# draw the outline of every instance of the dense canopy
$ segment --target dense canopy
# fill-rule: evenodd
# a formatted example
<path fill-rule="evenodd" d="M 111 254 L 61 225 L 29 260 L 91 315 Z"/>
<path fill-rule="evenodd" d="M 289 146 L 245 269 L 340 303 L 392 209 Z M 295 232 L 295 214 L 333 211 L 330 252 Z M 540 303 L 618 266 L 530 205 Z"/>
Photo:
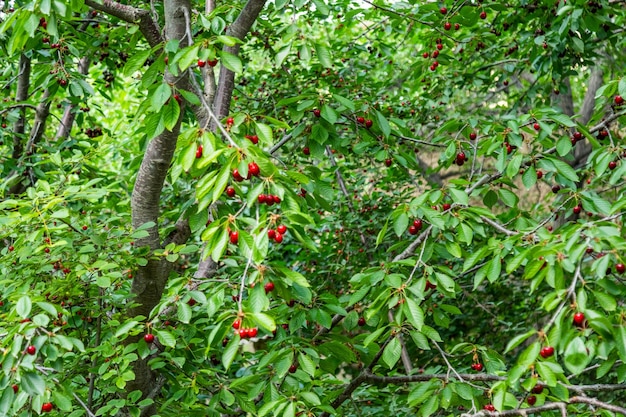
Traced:
<path fill-rule="evenodd" d="M 0 416 L 282 416 L 613 416 L 626 415 L 626 139 L 626 35 L 626 7 L 618 0 L 482 0 L 437 2 L 376 0 L 169 0 L 145 2 L 133 0 L 0 0 L 0 342 Z"/>

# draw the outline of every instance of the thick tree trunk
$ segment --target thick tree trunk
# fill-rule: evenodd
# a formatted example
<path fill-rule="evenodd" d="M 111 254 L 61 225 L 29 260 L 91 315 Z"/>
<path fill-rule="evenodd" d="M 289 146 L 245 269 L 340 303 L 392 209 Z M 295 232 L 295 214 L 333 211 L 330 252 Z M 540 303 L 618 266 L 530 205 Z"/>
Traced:
<path fill-rule="evenodd" d="M 178 120 L 171 131 L 165 131 L 150 141 L 138 173 L 131 200 L 133 229 L 149 223 L 153 224 L 147 229 L 148 236 L 137 241 L 137 246 L 148 246 L 151 253 L 162 246 L 159 231 L 160 196 L 168 170 L 174 154 L 184 112 L 184 102 Z M 160 301 L 171 267 L 168 262 L 151 258 L 146 266 L 139 268 L 132 284 L 134 299 L 133 307 L 129 309 L 128 317 L 140 316 L 149 317 L 151 311 Z M 189 0 L 164 0 L 165 26 L 165 40 L 179 40 L 182 48 L 192 41 L 186 38 L 188 17 L 192 15 Z M 157 387 L 157 379 L 150 370 L 146 359 L 138 359 L 133 366 L 135 380 L 128 383 L 127 392 L 140 390 L 144 399 Z M 172 75 L 166 72 L 165 83 L 176 86 L 178 80 Z M 152 406 L 143 410 L 142 415 L 147 416 L 156 414 L 156 407 Z M 181 228 L 186 233 L 185 240 L 189 237 L 188 228 Z M 129 343 L 136 341 L 137 337 L 128 339 Z"/>

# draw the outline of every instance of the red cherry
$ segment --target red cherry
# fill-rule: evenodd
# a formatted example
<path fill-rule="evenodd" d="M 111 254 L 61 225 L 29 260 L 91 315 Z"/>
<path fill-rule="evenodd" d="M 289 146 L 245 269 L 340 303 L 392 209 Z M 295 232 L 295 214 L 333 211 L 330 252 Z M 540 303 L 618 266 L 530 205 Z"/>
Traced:
<path fill-rule="evenodd" d="M 366 319 L 363 317 L 359 317 L 358 322 L 358 326 L 365 326 L 366 324 Z"/>
<path fill-rule="evenodd" d="M 580 312 L 578 312 L 574 314 L 573 319 L 573 323 L 577 326 L 582 326 L 585 320 L 585 316 L 584 313 Z"/>
<path fill-rule="evenodd" d="M 469 136 L 470 141 L 471 140 L 475 140 L 477 138 L 477 134 L 475 132 L 471 132 Z"/>
<path fill-rule="evenodd" d="M 446 30 L 450 30 L 452 26 L 450 22 L 446 22 L 444 25 L 444 29 Z"/>
<path fill-rule="evenodd" d="M 433 58 L 437 58 L 439 55 L 439 50 L 435 50 L 434 52 L 433 50 L 432 56 Z M 435 62 L 437 65 L 435 66 L 438 66 L 438 64 L 439 63 Z"/>
<path fill-rule="evenodd" d="M 255 327 L 253 328 L 248 329 L 248 337 L 256 337 L 258 333 L 258 328 Z"/>
<path fill-rule="evenodd" d="M 12 387 L 14 393 L 17 393 L 19 389 L 19 388 L 17 384 L 13 384 Z"/>
<path fill-rule="evenodd" d="M 198 60 L 197 63 L 198 67 L 202 68 L 205 67 L 206 63 L 206 61 L 202 60 Z"/>
<path fill-rule="evenodd" d="M 492 404 L 488 404 L 484 406 L 483 409 L 487 411 L 496 411 L 494 406 Z"/>
<path fill-rule="evenodd" d="M 471 365 L 471 368 L 476 371 L 479 372 L 483 370 L 483 364 L 479 363 L 476 363 Z"/>
<path fill-rule="evenodd" d="M 317 117 L 321 117 L 321 111 L 318 109 L 314 109 L 313 112 L 313 114 Z"/>
<path fill-rule="evenodd" d="M 260 169 L 256 162 L 252 162 L 248 164 L 248 174 L 254 176 L 259 176 L 260 172 Z"/>
<path fill-rule="evenodd" d="M 241 320 L 239 319 L 237 319 L 233 322 L 232 327 L 236 330 L 240 328 L 241 324 Z"/>
<path fill-rule="evenodd" d="M 239 169 L 234 169 L 232 175 L 235 181 L 240 182 L 244 180 L 244 179 L 240 174 L 238 170 Z"/>
<path fill-rule="evenodd" d="M 460 25 L 459 23 L 455 23 L 454 28 L 455 26 L 455 30 L 459 30 L 460 29 Z"/>
<path fill-rule="evenodd" d="M 364 117 L 360 116 L 358 116 L 357 119 L 356 119 L 359 124 L 364 124 L 365 122 L 365 121 Z"/>
<path fill-rule="evenodd" d="M 422 228 L 423 224 L 421 220 L 420 219 L 416 219 L 415 221 L 414 219 L 413 226 L 415 226 L 419 231 Z"/>
<path fill-rule="evenodd" d="M 294 373 L 296 372 L 298 367 L 297 364 L 292 364 L 289 368 L 289 373 Z"/>
<path fill-rule="evenodd" d="M 536 173 L 536 175 L 537 179 L 541 179 L 543 176 L 543 172 L 541 170 L 537 170 Z"/>
<path fill-rule="evenodd" d="M 276 204 L 280 204 L 281 202 L 281 198 L 278 196 L 274 195 L 273 198 L 274 203 Z"/>
<path fill-rule="evenodd" d="M 443 15 L 447 14 L 448 11 L 446 7 L 441 7 L 440 10 L 441 14 L 443 14 Z"/>
<path fill-rule="evenodd" d="M 580 204 L 578 205 L 573 208 L 573 213 L 578 214 L 580 214 L 582 210 L 582 206 Z"/>
<path fill-rule="evenodd" d="M 487 15 L 485 11 L 482 11 L 479 16 L 481 20 L 482 19 L 486 19 Z"/>
<path fill-rule="evenodd" d="M 535 394 L 540 394 L 543 392 L 544 388 L 545 387 L 541 384 L 537 384 L 532 388 L 531 392 Z"/>
<path fill-rule="evenodd" d="M 144 335 L 144 341 L 149 344 L 153 343 L 155 338 L 156 337 L 152 334 L 149 333 Z"/>
<path fill-rule="evenodd" d="M 552 188 L 552 192 L 556 194 L 557 193 L 560 191 L 561 187 L 557 184 L 558 185 L 553 185 Z"/>
<path fill-rule="evenodd" d="M 52 403 L 48 402 L 42 404 L 42 412 L 48 412 L 52 411 L 53 407 Z"/>
<path fill-rule="evenodd" d="M 386 167 L 390 167 L 392 164 L 392 159 L 386 159 L 385 162 Z"/>
<path fill-rule="evenodd" d="M 368 129 L 372 127 L 373 123 L 374 122 L 370 119 L 366 119 L 368 120 L 365 120 L 365 125 L 367 129 L 368 127 Z"/>
<path fill-rule="evenodd" d="M 615 161 L 610 161 L 608 167 L 610 168 L 608 169 L 614 170 L 617 166 L 617 162 Z"/>
<path fill-rule="evenodd" d="M 442 210 L 445 211 L 449 210 L 451 207 L 451 205 L 447 203 L 446 203 L 442 205 Z"/>
<path fill-rule="evenodd" d="M 274 239 L 276 243 L 282 243 L 283 239 L 283 235 L 277 232 L 276 231 Z"/>
<path fill-rule="evenodd" d="M 31 345 L 29 345 L 26 350 L 29 355 L 35 355 L 37 350 L 35 346 Z"/>
<path fill-rule="evenodd" d="M 577 131 L 577 132 L 574 133 L 573 136 L 576 141 L 578 141 L 582 140 L 582 133 Z"/>
<path fill-rule="evenodd" d="M 625 271 L 626 273 L 626 266 L 624 264 L 620 263 L 619 263 L 615 265 L 615 268 L 618 273 L 623 274 Z"/>
<path fill-rule="evenodd" d="M 534 123 L 533 128 L 537 131 L 539 131 L 541 128 L 539 124 L 538 123 Z"/>
<path fill-rule="evenodd" d="M 236 193 L 236 190 L 231 186 L 230 186 L 226 188 L 226 194 L 230 197 L 234 197 Z"/>
<path fill-rule="evenodd" d="M 624 103 L 624 99 L 619 95 L 616 95 L 614 99 L 615 104 L 618 105 L 618 106 L 623 104 Z"/>
<path fill-rule="evenodd" d="M 429 281 L 426 281 L 425 290 L 427 291 L 431 289 L 436 289 L 437 287 L 437 286 Z"/>
<path fill-rule="evenodd" d="M 196 158 L 201 158 L 203 154 L 203 147 L 201 144 L 197 146 L 196 153 Z"/>
<path fill-rule="evenodd" d="M 527 403 L 532 406 L 533 405 L 536 403 L 537 399 L 534 395 L 532 395 L 527 398 Z"/>
<path fill-rule="evenodd" d="M 217 65 L 218 61 L 217 59 L 212 59 L 214 60 L 208 60 L 207 63 L 210 67 L 215 67 Z"/>
<path fill-rule="evenodd" d="M 264 287 L 266 294 L 274 290 L 275 286 L 273 282 L 269 282 L 265 284 Z"/>
<path fill-rule="evenodd" d="M 414 235 L 416 235 L 418 233 L 418 229 L 413 225 L 410 225 L 408 229 L 409 234 Z"/>
<path fill-rule="evenodd" d="M 266 202 L 266 197 L 267 199 L 266 195 L 262 194 L 260 194 L 257 198 L 258 203 L 261 204 L 262 204 Z"/>
<path fill-rule="evenodd" d="M 282 225 L 277 226 L 276 231 L 279 233 L 284 235 L 287 231 L 287 227 L 286 226 L 281 224 Z"/>
<path fill-rule="evenodd" d="M 242 328 L 244 329 L 239 329 L 238 333 L 240 337 L 241 338 L 243 339 L 248 337 L 249 336 L 249 332 L 247 328 Z"/>
<path fill-rule="evenodd" d="M 546 358 L 551 357 L 554 353 L 554 347 L 550 346 L 546 346 L 548 347 L 543 347 L 540 351 L 540 355 L 544 358 Z"/>
<path fill-rule="evenodd" d="M 271 229 L 269 230 L 268 230 L 267 234 L 269 239 L 270 239 L 274 240 L 276 235 L 276 231 L 272 229 Z"/>
<path fill-rule="evenodd" d="M 192 298 L 190 298 L 187 303 L 190 306 L 194 306 L 196 304 L 196 300 Z"/>
<path fill-rule="evenodd" d="M 424 52 L 423 54 L 423 58 L 429 58 L 429 54 L 428 52 Z"/>
<path fill-rule="evenodd" d="M 232 126 L 234 123 L 234 118 L 232 117 L 227 118 L 227 122 L 226 120 L 227 125 Z"/>
<path fill-rule="evenodd" d="M 236 245 L 238 242 L 239 235 L 238 231 L 232 231 L 230 235 L 230 241 L 231 243 Z"/>
<path fill-rule="evenodd" d="M 302 151 L 303 151 L 303 154 L 309 156 L 310 154 L 310 148 L 308 147 L 304 147 Z"/>

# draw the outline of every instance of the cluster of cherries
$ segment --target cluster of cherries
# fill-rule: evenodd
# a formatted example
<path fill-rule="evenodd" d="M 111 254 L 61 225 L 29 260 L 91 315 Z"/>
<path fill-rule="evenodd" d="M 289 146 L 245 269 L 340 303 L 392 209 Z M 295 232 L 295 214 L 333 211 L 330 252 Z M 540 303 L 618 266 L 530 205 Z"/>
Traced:
<path fill-rule="evenodd" d="M 409 234 L 414 235 L 415 235 L 422 229 L 423 223 L 420 219 L 415 219 L 417 220 L 414 220 L 412 225 L 409 226 L 408 230 Z"/>
<path fill-rule="evenodd" d="M 288 231 L 286 226 L 281 224 L 281 225 L 277 226 L 276 230 L 272 229 L 268 230 L 267 234 L 269 239 L 273 240 L 277 243 L 282 243 L 284 234 Z M 266 291 L 267 293 L 267 289 L 266 287 Z"/>
<path fill-rule="evenodd" d="M 260 169 L 257 163 L 253 161 L 248 164 L 248 172 L 247 179 L 249 179 L 253 176 L 259 177 L 260 173 Z M 234 169 L 232 175 L 234 180 L 238 182 L 242 182 L 244 179 L 239 172 L 238 169 Z"/>
<path fill-rule="evenodd" d="M 265 204 L 269 206 L 271 206 L 275 204 L 279 204 L 281 203 L 281 199 L 279 196 L 268 194 L 269 195 L 261 194 L 257 197 L 258 204 Z"/>
<path fill-rule="evenodd" d="M 359 116 L 358 118 L 357 116 L 357 122 L 362 125 L 363 125 L 368 129 L 372 127 L 373 123 L 374 122 L 370 119 L 366 119 L 363 117 Z"/>
<path fill-rule="evenodd" d="M 258 333 L 258 328 L 254 327 L 255 328 L 241 328 L 241 319 L 237 319 L 233 322 L 232 326 L 242 339 L 256 337 Z"/>

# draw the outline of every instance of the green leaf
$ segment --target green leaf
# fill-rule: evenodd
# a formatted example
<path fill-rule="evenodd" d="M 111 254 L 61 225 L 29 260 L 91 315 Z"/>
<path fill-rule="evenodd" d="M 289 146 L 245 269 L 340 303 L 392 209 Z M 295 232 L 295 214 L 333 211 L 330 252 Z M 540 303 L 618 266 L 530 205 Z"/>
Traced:
<path fill-rule="evenodd" d="M 276 325 L 274 319 L 266 313 L 251 313 L 246 315 L 256 324 L 260 327 L 270 332 L 276 331 Z"/>
<path fill-rule="evenodd" d="M 177 123 L 180 115 L 180 107 L 177 100 L 170 100 L 164 107 L 162 111 L 164 125 L 167 130 L 172 131 L 174 127 Z"/>
<path fill-rule="evenodd" d="M 139 324 L 139 322 L 135 320 L 132 320 L 125 323 L 117 329 L 115 333 L 115 337 L 117 338 L 123 335 L 127 335 L 128 332 Z"/>
<path fill-rule="evenodd" d="M 123 69 L 123 74 L 127 77 L 131 77 L 133 74 L 141 69 L 146 61 L 150 56 L 154 52 L 148 48 L 147 50 L 140 51 L 129 57 Z"/>
<path fill-rule="evenodd" d="M 176 339 L 173 334 L 165 330 L 153 329 L 154 333 L 155 332 L 159 342 L 163 345 L 171 348 L 175 348 L 176 346 Z"/>
<path fill-rule="evenodd" d="M 165 83 L 161 83 L 151 95 L 150 100 L 152 111 L 156 112 L 160 112 L 165 104 L 170 98 L 172 94 L 170 86 Z"/>
<path fill-rule="evenodd" d="M 553 113 L 555 114 L 551 114 L 547 115 L 547 118 L 550 119 L 559 124 L 566 127 L 575 127 L 576 125 L 567 115 L 560 113 Z M 568 140 L 569 142 L 569 137 Z"/>
<path fill-rule="evenodd" d="M 324 105 L 321 110 L 321 114 L 322 118 L 329 122 L 331 124 L 335 124 L 338 118 L 337 114 L 333 108 L 327 105 Z"/>
<path fill-rule="evenodd" d="M 403 309 L 407 317 L 407 320 L 413 325 L 416 330 L 420 331 L 424 323 L 424 315 L 423 311 L 420 307 L 417 302 L 412 299 L 407 297 L 404 305 L 403 303 Z"/>
<path fill-rule="evenodd" d="M 572 374 L 577 375 L 584 371 L 584 370 L 591 360 L 584 342 L 581 337 L 577 337 L 572 340 L 568 344 L 564 354 L 564 362 L 565 366 Z"/>
<path fill-rule="evenodd" d="M 577 182 L 579 180 L 575 170 L 567 163 L 555 158 L 550 158 L 550 162 L 552 162 L 558 173 L 567 179 L 571 181 Z"/>
<path fill-rule="evenodd" d="M 222 364 L 227 371 L 230 367 L 234 359 L 238 352 L 239 344 L 240 339 L 238 335 L 235 335 L 229 342 L 223 352 L 222 357 Z"/>
<path fill-rule="evenodd" d="M 263 143 L 269 144 L 273 143 L 273 133 L 271 127 L 265 124 L 261 123 L 255 123 L 255 130 L 256 134 L 259 138 L 259 141 Z"/>
<path fill-rule="evenodd" d="M 200 46 L 199 44 L 195 44 L 190 46 L 183 49 L 178 55 L 177 63 L 180 69 L 184 71 L 197 61 L 198 57 L 198 53 Z"/>
<path fill-rule="evenodd" d="M 388 138 L 391 132 L 391 129 L 389 123 L 382 113 L 381 112 L 377 110 L 375 114 L 376 114 L 376 118 L 378 123 L 378 125 L 382 132 L 385 138 Z"/>
<path fill-rule="evenodd" d="M 505 204 L 510 207 L 515 207 L 519 201 L 519 199 L 517 195 L 509 190 L 508 189 L 500 188 L 498 192 L 500 198 L 504 203 Z"/>
<path fill-rule="evenodd" d="M 226 68 L 235 73 L 239 74 L 243 72 L 243 66 L 241 60 L 238 56 L 234 55 L 231 53 L 221 50 L 219 54 L 221 58 L 221 62 Z"/>
<path fill-rule="evenodd" d="M 390 369 L 393 368 L 400 358 L 401 354 L 401 343 L 395 336 L 387 345 L 383 350 L 382 359 L 383 361 Z"/>
<path fill-rule="evenodd" d="M 533 335 L 536 334 L 536 331 L 532 330 L 529 331 L 523 334 L 515 336 L 514 338 L 509 341 L 504 352 L 505 354 L 509 352 L 513 349 L 518 346 L 527 339 Z M 534 355 L 535 358 L 537 354 L 538 354 L 540 349 L 538 348 L 537 347 L 537 351 Z"/>
<path fill-rule="evenodd" d="M 72 410 L 72 402 L 70 398 L 57 389 L 52 390 L 52 397 L 54 405 L 63 411 L 68 412 Z"/>
<path fill-rule="evenodd" d="M 39 395 L 43 396 L 45 391 L 46 385 L 44 380 L 40 374 L 35 372 L 21 372 L 20 379 L 21 384 L 20 388 L 21 388 L 27 393 L 31 395 Z"/>
<path fill-rule="evenodd" d="M 29 296 L 22 296 L 18 301 L 16 305 L 16 311 L 18 315 L 24 319 L 28 318 L 30 314 L 32 307 L 32 303 Z"/>
<path fill-rule="evenodd" d="M 620 359 L 624 362 L 626 362 L 626 327 L 620 325 L 617 329 L 615 336 L 615 342 Z"/>
<path fill-rule="evenodd" d="M 192 312 L 191 307 L 186 303 L 181 301 L 177 303 L 177 317 L 180 322 L 187 324 L 189 324 L 192 316 Z"/>
<path fill-rule="evenodd" d="M 332 59 L 330 51 L 327 47 L 316 42 L 315 46 L 316 54 L 322 66 L 326 68 L 331 68 L 333 64 L 332 63 Z"/>
<path fill-rule="evenodd" d="M 409 221 L 409 217 L 407 213 L 402 211 L 394 221 L 393 224 L 394 231 L 398 237 L 402 235 L 407 229 Z"/>

